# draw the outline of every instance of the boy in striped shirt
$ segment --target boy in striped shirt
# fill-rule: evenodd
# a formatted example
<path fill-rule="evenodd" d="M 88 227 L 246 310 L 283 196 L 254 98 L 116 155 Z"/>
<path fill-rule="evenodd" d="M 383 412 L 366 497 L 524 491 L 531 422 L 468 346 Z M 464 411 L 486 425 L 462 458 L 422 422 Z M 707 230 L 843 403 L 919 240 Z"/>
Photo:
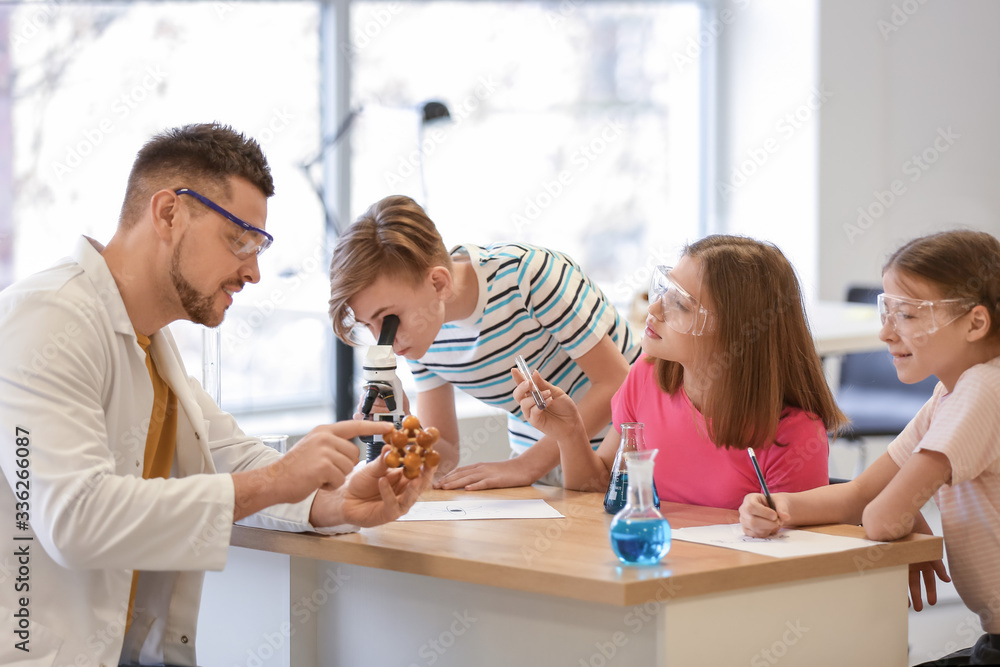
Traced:
<path fill-rule="evenodd" d="M 515 385 L 510 373 L 516 355 L 521 354 L 530 366 L 569 394 L 579 406 L 594 447 L 601 443 L 611 421 L 610 401 L 640 352 L 639 339 L 603 293 L 572 259 L 559 252 L 523 244 L 503 243 L 481 248 L 467 243 L 448 252 L 432 221 L 417 203 L 405 196 L 390 196 L 372 205 L 339 239 L 332 260 L 330 311 L 336 336 L 352 345 L 355 326 L 367 327 L 377 338 L 383 317 L 394 314 L 400 319 L 393 350 L 407 359 L 417 384 L 417 413 L 423 423 L 436 426 L 441 432 L 440 488 L 476 490 L 526 485 L 538 481 L 561 486 L 557 443 L 528 425 L 511 395 Z M 482 463 L 455 469 L 460 457 L 454 387 L 507 412 L 512 457 L 506 461 Z"/>

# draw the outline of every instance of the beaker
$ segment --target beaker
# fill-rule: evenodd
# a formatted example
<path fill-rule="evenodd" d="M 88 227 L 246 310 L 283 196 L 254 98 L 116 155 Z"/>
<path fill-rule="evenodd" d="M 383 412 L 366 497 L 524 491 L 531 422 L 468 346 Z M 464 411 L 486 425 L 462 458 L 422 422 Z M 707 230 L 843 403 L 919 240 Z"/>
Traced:
<path fill-rule="evenodd" d="M 628 477 L 628 467 L 623 455 L 628 452 L 640 451 L 645 449 L 644 436 L 644 424 L 640 422 L 629 422 L 620 424 L 621 434 L 619 447 L 613 465 L 609 482 L 604 501 L 604 507 L 607 513 L 616 514 L 625 506 L 627 499 Z M 660 504 L 654 481 L 653 488 L 653 503 L 658 508 Z"/>
<path fill-rule="evenodd" d="M 670 524 L 653 504 L 653 462 L 658 450 L 645 450 L 634 452 L 626 452 L 624 456 L 629 473 L 628 480 L 628 497 L 625 507 L 612 518 L 609 534 L 612 548 L 621 562 L 628 565 L 655 565 L 669 552 L 671 544 Z"/>

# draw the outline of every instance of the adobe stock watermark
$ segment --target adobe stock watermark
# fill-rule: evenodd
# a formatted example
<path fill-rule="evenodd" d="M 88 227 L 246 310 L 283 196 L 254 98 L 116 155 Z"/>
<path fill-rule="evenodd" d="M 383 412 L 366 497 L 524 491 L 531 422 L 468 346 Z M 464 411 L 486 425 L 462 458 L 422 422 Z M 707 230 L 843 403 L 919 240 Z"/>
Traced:
<path fill-rule="evenodd" d="M 579 9 L 582 0 L 560 0 L 554 9 L 550 9 L 546 6 L 544 13 L 550 28 L 554 29 L 560 26 L 572 15 Z"/>
<path fill-rule="evenodd" d="M 111 115 L 105 117 L 92 126 L 83 130 L 79 139 L 67 148 L 62 162 L 57 161 L 52 164 L 53 173 L 61 183 L 65 176 L 71 173 L 82 165 L 86 157 L 92 154 L 108 135 L 115 131 L 117 123 L 124 121 L 129 115 L 151 96 L 167 77 L 167 73 L 159 65 L 146 68 L 140 81 L 113 101 L 111 105 Z"/>
<path fill-rule="evenodd" d="M 894 3 L 888 20 L 884 19 L 880 19 L 875 23 L 884 41 L 888 42 L 891 35 L 901 29 L 910 19 L 929 0 L 904 0 L 900 3 Z"/>
<path fill-rule="evenodd" d="M 630 633 L 623 630 L 618 630 L 612 633 L 607 639 L 594 642 L 595 651 L 588 656 L 579 659 L 578 667 L 606 667 L 614 661 L 623 647 L 628 644 L 631 636 L 638 635 L 646 625 L 657 620 L 664 603 L 676 597 L 682 588 L 671 578 L 663 578 L 658 580 L 658 585 L 654 595 L 643 603 L 634 606 L 623 616 L 623 625 Z"/>
<path fill-rule="evenodd" d="M 453 621 L 435 637 L 430 639 L 419 647 L 418 656 L 423 659 L 423 663 L 410 663 L 409 667 L 420 667 L 421 664 L 428 667 L 437 663 L 473 625 L 479 620 L 466 609 L 461 612 L 457 611 L 452 612 Z"/>
<path fill-rule="evenodd" d="M 21 4 L 25 11 L 20 14 L 21 20 L 18 25 L 11 30 L 10 41 L 11 45 L 15 51 L 20 50 L 26 43 L 46 29 L 50 27 L 53 18 L 59 10 L 66 3 L 57 1 L 39 3 Z M 30 11 L 25 9 L 30 6 Z"/>
<path fill-rule="evenodd" d="M 60 330 L 48 332 L 36 341 L 36 347 L 18 363 L 17 370 L 21 383 L 25 386 L 48 369 L 50 363 L 69 352 L 70 346 L 83 331 L 82 327 L 91 321 L 91 316 L 103 312 L 107 305 L 118 297 L 117 286 L 109 286 L 79 305 L 80 312 L 78 317 L 67 321 Z"/>
<path fill-rule="evenodd" d="M 350 578 L 339 567 L 335 570 L 327 568 L 325 580 L 308 595 L 304 595 L 291 605 L 291 616 L 293 620 L 282 622 L 274 631 L 264 633 L 261 640 L 256 647 L 247 649 L 245 661 L 241 664 L 247 667 L 261 667 L 284 647 L 295 634 L 298 626 L 305 626 L 310 620 L 342 587 Z"/>
<path fill-rule="evenodd" d="M 882 218 L 895 203 L 910 190 L 908 184 L 917 183 L 924 175 L 955 143 L 961 136 L 949 126 L 946 128 L 938 127 L 936 136 L 928 147 L 919 153 L 915 153 L 902 164 L 900 170 L 907 179 L 899 178 L 894 179 L 885 190 L 873 190 L 873 200 L 866 205 L 857 207 L 858 216 L 854 223 L 844 223 L 843 229 L 848 241 L 853 244 L 858 237 L 863 236 L 874 223 Z"/>
<path fill-rule="evenodd" d="M 280 306 L 287 301 L 289 295 L 299 289 L 305 282 L 305 277 L 325 267 L 325 251 L 323 245 L 315 244 L 311 252 L 299 262 L 297 270 L 287 279 L 287 284 L 273 288 L 265 299 L 254 304 L 244 316 L 240 308 L 240 316 L 235 318 L 235 326 L 223 328 L 222 339 L 230 353 L 236 352 L 242 343 L 250 339 L 252 335 L 278 311 Z"/>
<path fill-rule="evenodd" d="M 723 200 L 728 200 L 736 190 L 742 187 L 769 162 L 796 133 L 812 121 L 818 111 L 834 94 L 822 84 L 812 88 L 807 99 L 777 121 L 774 128 L 777 135 L 768 136 L 759 146 L 749 149 L 746 155 L 731 172 L 728 181 L 716 182 L 716 188 Z"/>
<path fill-rule="evenodd" d="M 535 531 L 529 543 L 521 546 L 521 554 L 527 565 L 531 565 L 534 560 L 551 549 L 554 544 L 562 538 L 564 534 L 579 518 L 593 516 L 593 510 L 588 507 L 570 504 L 562 508 L 566 515 L 563 520 L 550 521 L 546 522 L 546 526 Z"/>
<path fill-rule="evenodd" d="M 419 146 L 405 155 L 400 156 L 397 167 L 394 171 L 385 171 L 384 176 L 385 183 L 388 187 L 393 189 L 406 178 L 416 173 L 420 166 L 423 159 L 433 154 L 438 146 L 445 142 L 449 135 L 443 129 L 435 127 L 429 132 L 425 133 Z M 499 84 L 495 79 L 493 74 L 480 76 L 470 93 L 460 100 L 449 110 L 453 122 L 456 126 L 464 121 L 498 90 Z"/>
<path fill-rule="evenodd" d="M 616 282 L 613 289 L 616 297 L 623 302 L 634 298 L 636 294 L 644 291 L 649 287 L 652 274 L 656 267 L 660 265 L 672 265 L 675 255 L 661 247 L 653 249 L 640 267 L 632 271 L 628 275 Z"/>
<path fill-rule="evenodd" d="M 732 5 L 736 11 L 727 7 L 719 11 L 716 16 L 703 23 L 697 34 L 688 37 L 682 52 L 673 52 L 673 63 L 681 74 L 688 67 L 698 62 L 704 50 L 715 43 L 727 29 L 731 25 L 736 21 L 738 11 L 744 10 L 751 4 L 751 0 L 733 0 Z"/>
<path fill-rule="evenodd" d="M 527 195 L 522 211 L 512 213 L 510 218 L 515 230 L 515 236 L 519 236 L 525 227 L 538 219 L 573 183 L 578 176 L 586 171 L 594 161 L 607 151 L 608 147 L 622 136 L 626 126 L 624 122 L 610 118 L 592 134 L 591 138 L 578 146 L 569 160 L 573 168 L 561 171 L 553 179 L 544 181 L 534 195 Z"/>
<path fill-rule="evenodd" d="M 384 6 L 380 6 L 374 10 L 365 22 L 352 22 L 352 27 L 348 43 L 342 43 L 339 48 L 349 62 L 353 62 L 364 49 L 371 45 L 403 9 L 403 5 L 398 2 L 391 2 Z"/>
<path fill-rule="evenodd" d="M 232 1 L 217 1 L 213 3 L 213 7 L 217 19 L 221 20 L 229 13 L 236 11 L 236 3 Z"/>
<path fill-rule="evenodd" d="M 810 629 L 802 625 L 801 621 L 797 620 L 793 622 L 789 620 L 785 624 L 785 631 L 770 646 L 763 648 L 751 658 L 751 667 L 768 667 L 776 664 L 787 655 L 791 647 L 795 646 Z"/>
<path fill-rule="evenodd" d="M 466 461 L 482 448 L 489 441 L 491 436 L 506 430 L 507 424 L 507 412 L 500 414 L 489 414 L 483 421 L 482 425 L 476 428 L 469 438 L 461 438 L 459 443 L 460 451 L 460 461 Z"/>
<path fill-rule="evenodd" d="M 259 144 L 263 147 L 268 145 L 280 134 L 285 130 L 290 127 L 296 117 L 288 111 L 287 107 L 272 108 L 272 114 L 261 129 L 254 135 Z"/>

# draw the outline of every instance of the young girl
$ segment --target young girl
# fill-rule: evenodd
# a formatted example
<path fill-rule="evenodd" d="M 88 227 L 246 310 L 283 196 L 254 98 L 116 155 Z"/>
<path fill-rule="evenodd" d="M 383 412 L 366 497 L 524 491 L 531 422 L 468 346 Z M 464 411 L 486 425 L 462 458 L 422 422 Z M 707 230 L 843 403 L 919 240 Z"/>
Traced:
<path fill-rule="evenodd" d="M 761 489 L 746 448 L 753 447 L 770 490 L 797 491 L 828 484 L 828 431 L 836 429 L 845 421 L 829 389 L 804 316 L 799 286 L 791 265 L 775 246 L 746 238 L 720 235 L 708 237 L 688 246 L 675 267 L 657 267 L 651 282 L 649 304 L 641 356 L 612 400 L 612 428 L 596 452 L 590 449 L 577 407 L 557 388 L 533 374 L 550 403 L 543 411 L 536 408 L 519 373 L 514 376 L 519 383 L 514 395 L 533 426 L 557 439 L 566 488 L 604 492 L 619 444 L 621 423 L 644 422 L 647 447 L 658 449 L 653 476 L 661 500 L 736 509 L 747 493 Z"/>
<path fill-rule="evenodd" d="M 931 398 L 877 461 L 850 483 L 798 494 L 777 494 L 772 497 L 778 512 L 771 510 L 759 494 L 748 495 L 739 511 L 745 533 L 758 537 L 773 534 L 780 526 L 825 523 L 861 523 L 870 539 L 893 540 L 914 532 L 931 533 L 919 510 L 933 496 L 941 511 L 944 538 L 955 586 L 968 608 L 979 615 L 986 634 L 964 655 L 972 655 L 969 664 L 1000 664 L 1000 495 L 1000 242 L 990 234 L 957 230 L 911 240 L 890 257 L 883 270 L 884 293 L 878 298 L 883 324 L 880 338 L 887 343 L 901 381 L 913 384 L 933 374 L 939 381 Z M 919 577 L 922 573 L 929 604 L 936 603 L 935 574 L 949 581 L 941 560 L 912 567 L 909 591 L 916 611 L 922 608 Z"/>

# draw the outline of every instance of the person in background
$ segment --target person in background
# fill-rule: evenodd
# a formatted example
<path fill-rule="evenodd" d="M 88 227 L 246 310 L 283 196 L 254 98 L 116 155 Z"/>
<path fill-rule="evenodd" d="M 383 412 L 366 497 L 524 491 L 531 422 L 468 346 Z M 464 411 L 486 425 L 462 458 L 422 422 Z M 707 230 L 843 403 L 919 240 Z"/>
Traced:
<path fill-rule="evenodd" d="M 567 489 L 605 491 L 620 441 L 621 423 L 644 422 L 646 448 L 659 450 L 654 465 L 654 479 L 660 500 L 736 509 L 747 493 L 761 488 L 747 449 L 753 446 L 770 490 L 798 491 L 828 484 L 828 432 L 838 429 L 846 420 L 830 392 L 805 319 L 800 289 L 792 266 L 776 246 L 747 238 L 715 234 L 688 245 L 675 267 L 657 267 L 651 281 L 648 312 L 642 344 L 643 353 L 612 400 L 613 426 L 596 452 L 588 446 L 579 409 L 537 371 L 533 377 L 549 401 L 544 411 L 537 408 L 528 393 L 528 383 L 516 369 L 513 373 L 518 385 L 513 395 L 532 424 L 557 440 Z"/>
<path fill-rule="evenodd" d="M 202 124 L 171 129 L 152 138 L 136 155 L 116 231 L 106 246 L 81 236 L 73 256 L 0 292 L 0 396 L 1 540 L 17 554 L 12 567 L 25 575 L 19 584 L 9 580 L 0 590 L 1 664 L 195 665 L 196 625 L 204 570 L 221 570 L 226 563 L 232 523 L 239 519 L 260 527 L 293 531 L 322 529 L 341 532 L 393 520 L 403 514 L 430 483 L 432 470 L 410 482 L 378 461 L 352 472 L 359 455 L 351 437 L 384 432 L 388 426 L 354 421 L 316 427 L 283 456 L 245 433 L 185 371 L 167 324 L 181 318 L 211 327 L 218 326 L 239 291 L 260 279 L 257 258 L 273 241 L 264 224 L 274 183 L 259 144 L 224 125 Z"/>
<path fill-rule="evenodd" d="M 466 243 L 448 252 L 433 222 L 416 202 L 405 196 L 389 196 L 375 203 L 339 238 L 332 259 L 330 311 L 338 338 L 355 345 L 354 326 L 366 327 L 377 339 L 384 316 L 396 315 L 400 321 L 393 349 L 408 359 L 417 385 L 417 414 L 422 422 L 440 429 L 441 471 L 447 473 L 436 486 L 472 490 L 527 485 L 537 481 L 560 486 L 559 451 L 553 439 L 543 436 L 523 420 L 519 406 L 510 396 L 513 384 L 508 373 L 519 353 L 531 367 L 540 368 L 581 407 L 587 440 L 597 446 L 610 424 L 610 400 L 639 352 L 636 336 L 597 285 L 566 254 L 525 244 L 502 243 L 481 247 Z M 513 457 L 505 461 L 480 463 L 455 469 L 459 458 L 459 438 L 454 391 L 456 387 L 488 404 L 509 411 L 508 430 Z"/>
<path fill-rule="evenodd" d="M 748 494 L 740 509 L 741 522 L 747 535 L 768 536 L 783 526 L 835 523 L 861 524 L 870 540 L 894 540 L 913 532 L 931 534 L 920 509 L 933 497 L 940 510 L 946 551 L 955 586 L 966 606 L 980 617 L 984 633 L 973 646 L 932 664 L 1000 665 L 1000 486 L 1000 241 L 987 233 L 963 230 L 939 233 L 911 240 L 891 255 L 883 268 L 883 293 L 878 300 L 883 326 L 879 337 L 886 342 L 900 380 L 912 384 L 933 375 L 938 381 L 932 396 L 879 459 L 851 482 L 803 493 L 773 495 L 774 511 L 756 494 Z M 913 608 L 921 610 L 921 577 L 929 604 L 937 602 L 935 576 L 951 581 L 941 560 L 911 566 L 909 586 Z"/>

